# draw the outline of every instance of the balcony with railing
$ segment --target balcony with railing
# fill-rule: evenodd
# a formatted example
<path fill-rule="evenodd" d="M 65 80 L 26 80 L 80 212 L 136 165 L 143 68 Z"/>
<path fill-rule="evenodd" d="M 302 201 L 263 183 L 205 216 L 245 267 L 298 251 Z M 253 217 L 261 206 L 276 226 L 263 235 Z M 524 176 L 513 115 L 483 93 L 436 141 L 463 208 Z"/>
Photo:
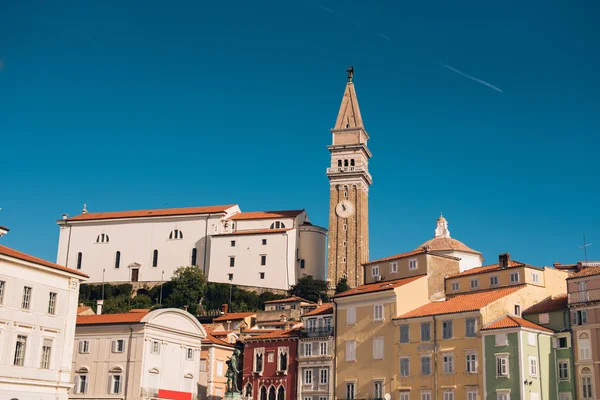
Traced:
<path fill-rule="evenodd" d="M 595 302 L 600 301 L 600 289 L 592 289 L 588 290 L 584 290 L 575 292 L 570 292 L 568 295 L 568 300 L 569 304 L 585 303 L 590 302 Z"/>
<path fill-rule="evenodd" d="M 309 328 L 305 328 L 304 333 L 307 337 L 324 337 L 333 336 L 334 334 L 334 328 L 332 327 L 319 327 L 315 328 L 307 327 Z"/>

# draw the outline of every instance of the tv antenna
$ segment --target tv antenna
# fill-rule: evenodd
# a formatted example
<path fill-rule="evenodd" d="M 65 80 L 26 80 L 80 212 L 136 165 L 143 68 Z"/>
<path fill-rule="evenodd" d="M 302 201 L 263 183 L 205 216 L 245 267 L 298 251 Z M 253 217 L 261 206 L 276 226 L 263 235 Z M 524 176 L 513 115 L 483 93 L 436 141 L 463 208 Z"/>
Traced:
<path fill-rule="evenodd" d="M 583 244 L 582 246 L 578 246 L 579 248 L 584 250 L 584 256 L 586 264 L 588 260 L 587 257 L 587 247 L 591 246 L 593 244 L 591 243 L 587 243 L 586 240 L 586 236 L 584 232 L 583 237 Z"/>

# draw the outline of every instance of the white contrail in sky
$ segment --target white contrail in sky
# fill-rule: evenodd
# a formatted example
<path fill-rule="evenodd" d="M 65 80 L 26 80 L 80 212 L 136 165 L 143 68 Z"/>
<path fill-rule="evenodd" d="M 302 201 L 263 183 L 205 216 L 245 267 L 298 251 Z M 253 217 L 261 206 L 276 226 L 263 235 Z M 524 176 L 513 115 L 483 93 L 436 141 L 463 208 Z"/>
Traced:
<path fill-rule="evenodd" d="M 392 41 L 393 40 L 389 37 L 379 32 L 377 32 L 377 35 L 382 38 L 388 41 Z"/>
<path fill-rule="evenodd" d="M 337 16 L 341 16 L 341 14 L 340 14 L 334 10 L 330 8 L 323 6 L 319 4 L 317 4 L 319 8 Z"/>
<path fill-rule="evenodd" d="M 441 66 L 450 70 L 466 78 L 467 78 L 484 85 L 497 91 L 501 93 L 503 93 L 503 91 L 499 88 L 485 81 L 472 76 L 465 73 L 453 67 L 443 63 L 440 63 Z"/>

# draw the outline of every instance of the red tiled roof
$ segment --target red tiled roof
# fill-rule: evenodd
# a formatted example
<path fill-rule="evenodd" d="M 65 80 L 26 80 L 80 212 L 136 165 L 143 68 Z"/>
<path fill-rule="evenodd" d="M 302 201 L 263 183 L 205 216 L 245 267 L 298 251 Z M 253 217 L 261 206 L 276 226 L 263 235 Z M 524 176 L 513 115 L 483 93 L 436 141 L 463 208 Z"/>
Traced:
<path fill-rule="evenodd" d="M 589 267 L 585 267 L 579 272 L 573 274 L 568 277 L 567 279 L 574 279 L 583 277 L 596 275 L 600 274 L 600 266 L 591 266 Z"/>
<path fill-rule="evenodd" d="M 76 324 L 79 325 L 111 324 L 130 323 L 139 323 L 147 314 L 150 310 L 145 310 L 145 312 L 133 312 L 117 314 L 105 314 L 97 315 L 81 316 L 77 316 Z"/>
<path fill-rule="evenodd" d="M 207 333 L 206 338 L 203 339 L 202 342 L 204 344 L 212 343 L 213 344 L 230 347 L 234 347 L 232 344 L 222 340 L 216 337 L 211 334 Z"/>
<path fill-rule="evenodd" d="M 234 331 L 232 330 L 224 330 L 222 331 L 213 331 L 210 333 L 214 336 L 227 336 L 232 333 L 234 333 Z"/>
<path fill-rule="evenodd" d="M 263 335 L 252 337 L 247 338 L 246 340 L 256 340 L 273 339 L 277 339 L 294 338 L 299 337 L 300 332 L 300 328 L 293 328 L 286 330 L 277 330 Z"/>
<path fill-rule="evenodd" d="M 551 297 L 550 297 L 535 304 L 523 311 L 522 315 L 536 314 L 541 313 L 545 313 L 558 310 L 565 309 L 568 307 L 568 297 L 566 293 Z"/>
<path fill-rule="evenodd" d="M 396 288 L 412 282 L 418 279 L 426 276 L 426 274 L 406 278 L 398 279 L 397 280 L 383 281 L 370 284 L 365 284 L 341 293 L 334 295 L 334 298 L 338 298 L 367 293 L 370 293 L 388 290 L 392 290 Z"/>
<path fill-rule="evenodd" d="M 242 235 L 263 234 L 270 234 L 281 233 L 286 232 L 292 230 L 292 228 L 285 228 L 283 229 L 262 229 L 250 230 L 238 231 L 227 233 L 220 234 L 219 236 L 238 235 Z"/>
<path fill-rule="evenodd" d="M 440 237 L 436 237 L 425 242 L 414 250 L 419 250 L 428 247 L 431 251 L 440 250 L 447 250 L 461 251 L 479 254 L 482 254 L 477 251 L 470 248 L 463 243 L 457 240 L 452 238 Z"/>
<path fill-rule="evenodd" d="M 408 312 L 395 319 L 400 319 L 420 317 L 463 312 L 479 310 L 491 303 L 517 291 L 527 286 L 523 284 L 522 285 L 477 292 L 456 295 L 443 301 L 436 302 L 432 302 Z"/>
<path fill-rule="evenodd" d="M 304 317 L 322 315 L 333 314 L 333 303 L 324 303 L 319 307 L 301 316 Z"/>
<path fill-rule="evenodd" d="M 282 210 L 280 211 L 268 211 L 246 212 L 241 212 L 233 215 L 230 219 L 233 220 L 241 220 L 264 219 L 289 218 L 295 218 L 306 210 Z"/>
<path fill-rule="evenodd" d="M 268 333 L 276 331 L 281 331 L 278 329 L 259 329 L 261 328 L 255 329 L 251 328 L 248 328 L 243 330 L 242 329 L 242 333 L 247 334 L 257 333 L 261 334 Z"/>
<path fill-rule="evenodd" d="M 482 331 L 486 330 L 490 330 L 510 328 L 518 328 L 518 327 L 534 329 L 549 332 L 553 332 L 552 330 L 521 318 L 511 315 L 506 315 L 499 319 L 488 324 L 481 329 Z"/>
<path fill-rule="evenodd" d="M 70 273 L 75 274 L 82 277 L 88 278 L 89 276 L 82 272 L 68 268 L 64 266 L 53 263 L 18 251 L 4 246 L 0 245 L 0 255 L 2 255 L 10 257 L 24 261 L 33 263 L 47 267 L 57 270 Z"/>
<path fill-rule="evenodd" d="M 79 314 L 83 312 L 87 311 L 91 309 L 91 307 L 87 306 L 79 306 L 77 309 L 77 314 Z"/>
<path fill-rule="evenodd" d="M 245 319 L 245 318 L 256 315 L 256 313 L 254 312 L 243 312 L 241 313 L 230 313 L 222 315 L 217 318 L 213 319 L 213 322 L 219 322 L 224 321 L 222 322 L 237 320 Z"/>
<path fill-rule="evenodd" d="M 223 328 L 223 324 L 219 323 L 204 323 L 202 325 L 207 333 L 210 333 L 217 329 L 221 328 L 221 329 Z"/>
<path fill-rule="evenodd" d="M 230 205 L 210 206 L 194 207 L 145 210 L 119 211 L 117 212 L 102 212 L 81 214 L 67 219 L 67 221 L 78 221 L 97 220 L 110 219 L 133 218 L 147 217 L 164 216 L 189 215 L 213 213 L 221 213 L 236 205 Z"/>
<path fill-rule="evenodd" d="M 478 267 L 467 270 L 460 273 L 448 276 L 448 279 L 453 278 L 473 275 L 481 273 L 496 271 L 501 269 L 498 263 L 494 264 Z M 508 268 L 522 267 L 524 266 L 541 269 L 539 267 L 531 266 L 520 262 L 510 260 Z"/>
<path fill-rule="evenodd" d="M 387 257 L 371 261 L 367 261 L 369 262 L 362 264 L 364 265 L 368 265 L 383 262 L 389 261 L 401 258 L 408 257 L 425 253 L 426 251 L 422 249 L 417 249 L 419 250 L 415 250 L 408 252 L 402 253 Z"/>
<path fill-rule="evenodd" d="M 279 303 L 292 302 L 301 301 L 299 302 L 304 302 L 312 304 L 317 304 L 297 296 L 292 296 L 287 298 L 274 300 L 266 301 L 263 303 L 266 304 Z"/>

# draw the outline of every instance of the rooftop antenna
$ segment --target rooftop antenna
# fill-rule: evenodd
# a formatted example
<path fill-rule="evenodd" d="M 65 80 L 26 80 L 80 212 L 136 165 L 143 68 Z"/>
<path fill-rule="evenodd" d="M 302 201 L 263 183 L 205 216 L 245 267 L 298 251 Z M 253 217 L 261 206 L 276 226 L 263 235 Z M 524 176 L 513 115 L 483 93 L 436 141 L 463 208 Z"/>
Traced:
<path fill-rule="evenodd" d="M 586 236 L 584 232 L 583 237 L 583 244 L 582 246 L 578 246 L 579 248 L 584 250 L 584 256 L 586 264 L 588 260 L 587 257 L 587 247 L 591 246 L 593 244 L 591 243 L 587 243 L 586 240 Z"/>

